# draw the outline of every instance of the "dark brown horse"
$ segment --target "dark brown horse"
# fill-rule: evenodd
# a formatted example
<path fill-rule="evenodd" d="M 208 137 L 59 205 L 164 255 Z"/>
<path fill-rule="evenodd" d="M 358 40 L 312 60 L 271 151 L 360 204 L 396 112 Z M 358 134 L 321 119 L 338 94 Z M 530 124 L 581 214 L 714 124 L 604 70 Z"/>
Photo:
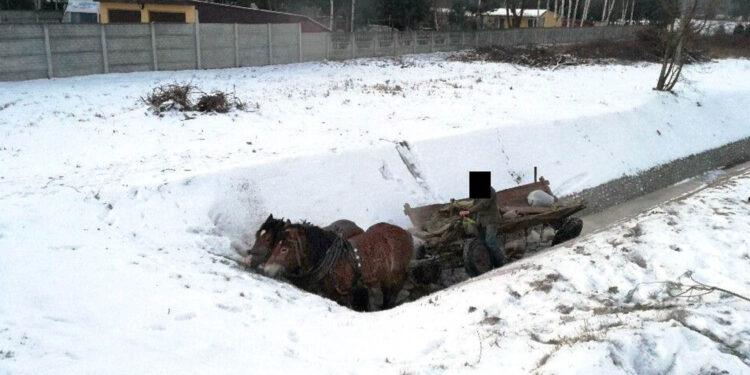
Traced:
<path fill-rule="evenodd" d="M 303 223 L 290 225 L 285 228 L 282 240 L 274 246 L 270 256 L 263 268 L 266 274 L 273 277 L 286 277 L 294 284 L 303 289 L 329 298 L 343 305 L 360 310 L 367 309 L 366 294 L 362 295 L 363 287 L 368 290 L 379 288 L 384 296 L 381 308 L 388 308 L 392 306 L 405 281 L 407 268 L 412 256 L 413 241 L 410 233 L 394 225 L 381 223 L 372 226 L 365 232 L 347 241 L 333 233 L 309 224 Z"/>
<path fill-rule="evenodd" d="M 273 244 L 279 241 L 285 227 L 291 224 L 289 220 L 279 219 L 275 219 L 271 213 L 266 220 L 255 233 L 255 240 L 252 247 L 245 255 L 245 261 L 251 268 L 255 268 L 265 263 L 270 255 L 270 251 Z M 344 238 L 348 239 L 364 232 L 364 230 L 356 225 L 353 221 L 342 219 L 333 222 L 322 229 L 336 233 Z"/>
<path fill-rule="evenodd" d="M 346 239 L 349 239 L 360 234 L 364 233 L 364 230 L 358 226 L 352 221 L 344 219 L 335 221 L 322 229 L 333 232 Z"/>

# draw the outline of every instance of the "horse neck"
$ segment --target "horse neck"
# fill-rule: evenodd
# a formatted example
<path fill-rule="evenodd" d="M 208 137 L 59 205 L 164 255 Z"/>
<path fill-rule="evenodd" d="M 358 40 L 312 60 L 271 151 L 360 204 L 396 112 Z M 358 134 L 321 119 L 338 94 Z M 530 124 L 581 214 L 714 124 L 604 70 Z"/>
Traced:
<path fill-rule="evenodd" d="M 326 253 L 336 239 L 336 235 L 317 227 L 309 227 L 304 231 L 305 245 L 308 263 L 307 267 L 311 268 L 316 266 L 325 257 Z"/>

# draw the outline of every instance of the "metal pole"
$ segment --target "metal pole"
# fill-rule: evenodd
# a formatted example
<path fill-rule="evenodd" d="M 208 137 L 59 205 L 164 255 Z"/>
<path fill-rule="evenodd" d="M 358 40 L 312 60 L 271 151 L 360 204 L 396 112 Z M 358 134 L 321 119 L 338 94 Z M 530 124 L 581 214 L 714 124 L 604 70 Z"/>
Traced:
<path fill-rule="evenodd" d="M 46 56 L 48 72 L 48 78 L 53 78 L 53 70 L 51 54 L 51 50 L 49 36 L 48 26 L 45 24 L 43 25 L 44 39 Z"/>
<path fill-rule="evenodd" d="M 101 45 L 102 49 L 103 67 L 103 73 L 109 73 L 108 59 L 108 55 L 106 37 L 106 33 L 105 29 L 104 24 L 100 24 L 101 36 Z"/>

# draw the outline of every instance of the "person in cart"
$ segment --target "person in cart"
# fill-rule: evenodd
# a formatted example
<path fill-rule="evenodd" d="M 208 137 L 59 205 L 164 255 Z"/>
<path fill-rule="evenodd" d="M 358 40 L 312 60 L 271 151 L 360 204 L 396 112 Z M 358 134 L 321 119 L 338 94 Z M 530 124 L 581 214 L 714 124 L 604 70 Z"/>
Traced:
<path fill-rule="evenodd" d="M 497 203 L 497 193 L 493 187 L 489 186 L 489 198 L 475 198 L 473 206 L 466 210 L 459 211 L 459 214 L 464 217 L 473 215 L 479 230 L 479 239 L 484 242 L 487 247 L 490 251 L 492 262 L 494 267 L 499 267 L 503 265 L 504 261 L 504 254 L 498 243 L 497 232 L 497 228 L 500 218 Z"/>

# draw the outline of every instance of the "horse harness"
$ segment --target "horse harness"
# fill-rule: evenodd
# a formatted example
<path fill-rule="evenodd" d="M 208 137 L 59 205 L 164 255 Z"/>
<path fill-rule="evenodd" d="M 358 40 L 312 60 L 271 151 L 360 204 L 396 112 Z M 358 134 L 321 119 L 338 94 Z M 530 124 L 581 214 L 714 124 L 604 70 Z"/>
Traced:
<path fill-rule="evenodd" d="M 291 279 L 310 285 L 319 283 L 333 268 L 337 262 L 345 256 L 348 258 L 354 271 L 354 275 L 353 286 L 357 287 L 361 280 L 361 275 L 362 262 L 357 248 L 350 242 L 338 234 L 336 239 L 326 251 L 325 255 L 318 264 L 307 272 L 288 276 Z M 299 241 L 294 248 L 298 266 L 301 271 L 302 267 L 300 249 L 303 241 Z M 344 294 L 334 277 L 332 280 L 335 288 L 340 294 Z"/>

